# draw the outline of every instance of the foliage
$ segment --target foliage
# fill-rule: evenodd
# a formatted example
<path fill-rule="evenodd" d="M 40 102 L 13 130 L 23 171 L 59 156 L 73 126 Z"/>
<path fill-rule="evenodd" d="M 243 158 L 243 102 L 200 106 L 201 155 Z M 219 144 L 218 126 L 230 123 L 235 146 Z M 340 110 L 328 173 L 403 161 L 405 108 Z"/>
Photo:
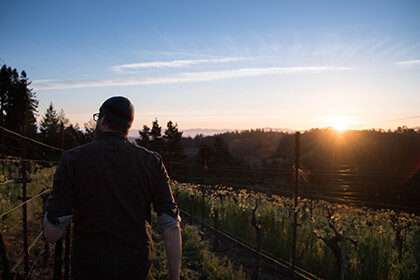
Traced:
<path fill-rule="evenodd" d="M 334 279 L 338 276 L 335 267 L 336 260 L 331 250 L 322 239 L 326 240 L 335 236 L 334 228 L 341 236 L 345 230 L 348 238 L 353 240 L 356 244 L 346 243 L 346 257 L 347 263 L 345 275 L 345 279 L 415 279 L 419 269 L 417 261 L 418 255 L 418 232 L 420 228 L 420 217 L 415 215 L 402 212 L 398 213 L 391 210 L 373 210 L 365 207 L 359 208 L 343 204 L 334 204 L 323 201 L 314 201 L 299 198 L 298 208 L 294 209 L 292 199 L 278 196 L 252 192 L 247 190 L 236 190 L 221 186 L 211 187 L 200 185 L 174 183 L 173 188 L 179 204 L 181 208 L 191 212 L 195 215 L 201 216 L 202 190 L 206 191 L 204 216 L 209 222 L 213 221 L 212 215 L 217 208 L 220 218 L 219 227 L 224 231 L 239 239 L 251 244 L 256 244 L 256 235 L 252 223 L 252 212 L 257 204 L 256 216 L 261 221 L 263 244 L 263 250 L 279 258 L 289 261 L 291 257 L 293 229 L 293 211 L 297 211 L 298 216 L 297 265 L 321 278 Z M 398 233 L 397 229 L 410 224 Z"/>
<path fill-rule="evenodd" d="M 40 125 L 40 131 L 39 136 L 41 141 L 52 146 L 61 148 L 66 150 L 86 143 L 93 140 L 95 124 L 93 120 L 85 124 L 85 131 L 81 130 L 78 125 L 68 124 L 70 123 L 62 109 L 58 113 L 54 108 L 53 104 L 51 102 L 42 118 Z M 48 151 L 42 154 L 50 159 L 58 159 L 61 155 L 54 151 Z"/>
<path fill-rule="evenodd" d="M 152 124 L 152 128 L 151 129 L 146 125 L 143 126 L 143 130 L 139 131 L 139 135 L 140 137 L 135 140 L 137 144 L 160 154 L 163 158 L 166 163 L 176 162 L 183 161 L 185 157 L 184 149 L 181 141 L 182 137 L 182 132 L 178 132 L 178 126 L 171 121 L 168 121 L 167 126 L 165 130 L 163 137 L 161 133 L 162 128 L 160 127 L 157 119 L 155 119 Z M 171 169 L 169 165 L 169 169 Z"/>
<path fill-rule="evenodd" d="M 182 140 L 182 132 L 178 132 L 178 127 L 177 123 L 173 124 L 172 121 L 168 121 L 166 130 L 163 137 L 165 145 L 163 156 L 166 161 L 167 162 L 178 161 L 182 161 L 185 157 L 184 149 L 182 145 L 181 138 Z"/>
<path fill-rule="evenodd" d="M 36 134 L 35 115 L 38 105 L 35 94 L 29 87 L 31 83 L 27 77 L 25 71 L 22 71 L 20 75 L 19 75 L 17 70 L 3 65 L 0 71 L 0 99 L 1 103 L 0 114 L 0 125 L 14 131 L 32 136 Z"/>
<path fill-rule="evenodd" d="M 231 262 L 226 259 L 220 261 L 215 255 L 208 252 L 207 245 L 199 236 L 196 228 L 191 226 L 185 226 L 182 230 L 182 242 L 183 252 L 181 268 L 181 279 L 198 280 L 205 280 L 209 279 L 214 280 L 225 279 L 227 280 L 246 279 L 244 272 L 240 269 L 239 271 L 235 271 Z M 167 262 L 163 242 L 159 242 L 155 240 L 154 253 L 155 257 L 152 269 L 152 280 L 167 279 Z M 157 239 L 155 233 L 154 239 Z"/>
<path fill-rule="evenodd" d="M 38 104 L 35 93 L 29 87 L 31 83 L 27 77 L 25 71 L 22 71 L 20 75 L 16 69 L 3 65 L 0 71 L 0 126 L 4 127 L 10 130 L 32 137 L 36 136 L 37 131 L 35 114 L 36 115 Z M 13 138 L 7 138 L 2 134 L 0 141 L 2 152 L 12 155 L 17 155 L 21 153 L 20 144 Z"/>
<path fill-rule="evenodd" d="M 1 161 L 2 167 L 2 172 L 0 176 L 0 215 L 22 203 L 22 201 L 18 198 L 22 196 L 22 184 L 13 182 L 20 177 L 20 160 L 9 158 Z M 52 187 L 52 178 L 55 171 L 55 167 L 48 167 L 46 168 L 34 163 L 30 163 L 29 170 L 30 174 L 29 177 L 31 180 L 27 185 L 27 195 L 29 198 L 37 195 L 48 188 Z M 15 210 L 4 216 L 0 220 L 0 229 L 4 231 L 15 226 L 21 220 L 22 214 L 22 207 Z M 38 210 L 42 207 L 42 199 L 38 197 L 27 203 L 28 217 L 30 217 Z"/>
<path fill-rule="evenodd" d="M 68 149 L 88 142 L 93 139 L 94 124 L 86 122 L 84 131 L 79 128 L 77 124 L 70 124 L 62 108 L 58 113 L 54 108 L 51 102 L 42 118 L 39 128 L 40 134 L 37 130 L 36 117 L 38 105 L 38 101 L 35 94 L 29 87 L 31 83 L 24 70 L 19 74 L 17 70 L 3 65 L 0 71 L 0 125 L 14 132 L 28 136 L 28 137 L 38 139 L 47 144 L 57 147 Z M 8 155 L 17 156 L 22 156 L 22 138 L 16 141 L 16 137 L 6 133 L 2 133 L 0 138 L 1 152 Z M 60 158 L 58 153 L 31 143 L 27 141 L 27 158 L 56 159 Z"/>
<path fill-rule="evenodd" d="M 60 142 L 59 135 L 63 132 L 64 128 L 64 124 L 63 120 L 60 120 L 59 116 L 54 108 L 51 102 L 40 123 L 40 136 L 42 141 L 47 144 L 52 145 L 56 145 Z"/>

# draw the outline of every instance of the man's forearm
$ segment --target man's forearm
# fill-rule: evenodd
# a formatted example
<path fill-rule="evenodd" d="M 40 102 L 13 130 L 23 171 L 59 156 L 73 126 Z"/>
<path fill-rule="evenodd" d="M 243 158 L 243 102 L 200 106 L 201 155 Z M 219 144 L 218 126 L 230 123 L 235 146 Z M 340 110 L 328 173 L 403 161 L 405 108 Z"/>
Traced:
<path fill-rule="evenodd" d="M 65 232 L 60 230 L 55 227 L 50 223 L 48 221 L 44 220 L 43 223 L 44 231 L 44 235 L 47 241 L 51 242 L 55 242 L 61 238 Z"/>
<path fill-rule="evenodd" d="M 169 276 L 169 280 L 178 280 L 180 276 L 181 257 L 182 253 L 182 244 L 180 228 L 178 222 L 176 224 L 168 228 L 163 231 L 164 237 L 164 241 L 168 262 Z"/>

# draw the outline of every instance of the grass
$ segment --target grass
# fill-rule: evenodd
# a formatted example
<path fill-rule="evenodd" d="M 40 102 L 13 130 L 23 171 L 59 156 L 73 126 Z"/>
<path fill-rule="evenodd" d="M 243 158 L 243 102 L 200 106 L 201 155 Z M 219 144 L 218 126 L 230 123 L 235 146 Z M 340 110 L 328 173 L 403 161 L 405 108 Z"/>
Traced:
<path fill-rule="evenodd" d="M 195 227 L 186 225 L 182 230 L 182 249 L 183 251 L 181 269 L 181 279 L 190 280 L 236 280 L 247 279 L 245 273 L 241 270 L 237 271 L 233 268 L 233 264 L 229 260 L 225 259 L 221 260 L 213 254 L 208 251 L 208 247 L 206 242 L 202 241 Z M 167 280 L 167 263 L 165 251 L 160 231 L 154 231 L 153 235 L 154 243 L 154 260 L 152 270 L 152 280 Z"/>

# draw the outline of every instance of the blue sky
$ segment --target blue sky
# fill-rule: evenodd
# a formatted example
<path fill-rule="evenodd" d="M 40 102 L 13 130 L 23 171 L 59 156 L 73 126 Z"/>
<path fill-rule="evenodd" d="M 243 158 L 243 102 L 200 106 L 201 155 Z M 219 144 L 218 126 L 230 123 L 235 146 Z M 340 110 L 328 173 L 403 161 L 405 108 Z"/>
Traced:
<path fill-rule="evenodd" d="M 181 129 L 195 128 L 242 129 L 267 127 L 296 129 L 300 130 L 333 125 L 337 120 L 344 120 L 349 128 L 363 128 L 378 127 L 395 129 L 397 125 L 420 126 L 420 117 L 391 123 L 381 121 L 420 116 L 420 1 L 83 1 L 0 1 L 0 56 L 7 65 L 27 72 L 40 103 L 39 113 L 43 114 L 51 101 L 57 109 L 63 109 L 70 121 L 83 126 L 106 98 L 115 95 L 124 95 L 131 99 L 136 109 L 134 128 L 140 128 L 145 124 L 150 125 L 156 116 L 163 127 L 169 119 L 177 123 Z"/>

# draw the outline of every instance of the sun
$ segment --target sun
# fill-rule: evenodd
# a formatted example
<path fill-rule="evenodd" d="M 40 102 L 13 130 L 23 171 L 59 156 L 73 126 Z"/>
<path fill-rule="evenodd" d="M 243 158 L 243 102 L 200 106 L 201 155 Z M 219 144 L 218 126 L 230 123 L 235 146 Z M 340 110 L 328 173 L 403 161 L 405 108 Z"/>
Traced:
<path fill-rule="evenodd" d="M 343 131 L 347 129 L 348 129 L 349 123 L 349 118 L 344 116 L 331 116 L 328 121 L 330 125 L 331 126 L 335 129 L 339 131 Z"/>

